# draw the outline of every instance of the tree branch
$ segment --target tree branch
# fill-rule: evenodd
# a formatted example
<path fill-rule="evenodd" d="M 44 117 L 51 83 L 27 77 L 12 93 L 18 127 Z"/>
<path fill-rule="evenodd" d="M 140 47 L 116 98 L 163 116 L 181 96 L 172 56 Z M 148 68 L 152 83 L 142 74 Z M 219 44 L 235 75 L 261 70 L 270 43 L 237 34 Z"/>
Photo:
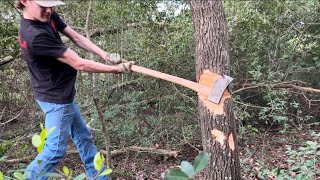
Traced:
<path fill-rule="evenodd" d="M 245 90 L 261 88 L 265 87 L 269 87 L 274 89 L 281 88 L 293 89 L 298 90 L 305 92 L 307 92 L 320 93 L 320 89 L 315 89 L 315 88 L 300 86 L 292 83 L 299 82 L 297 81 L 291 81 L 287 82 L 283 82 L 274 84 L 261 84 L 255 85 L 257 84 L 246 83 L 242 85 L 238 85 L 243 87 L 237 90 L 233 91 L 233 94 L 238 93 Z"/>
<path fill-rule="evenodd" d="M 24 107 L 16 116 L 3 123 L 0 123 L 1 126 L 6 124 L 14 120 L 21 115 L 23 111 L 24 111 L 26 107 Z M 2 119 L 2 116 L 1 117 Z"/>
<path fill-rule="evenodd" d="M 1 59 L 0 60 L 0 67 L 14 60 L 15 60 L 12 56 L 9 56 L 5 57 Z"/>

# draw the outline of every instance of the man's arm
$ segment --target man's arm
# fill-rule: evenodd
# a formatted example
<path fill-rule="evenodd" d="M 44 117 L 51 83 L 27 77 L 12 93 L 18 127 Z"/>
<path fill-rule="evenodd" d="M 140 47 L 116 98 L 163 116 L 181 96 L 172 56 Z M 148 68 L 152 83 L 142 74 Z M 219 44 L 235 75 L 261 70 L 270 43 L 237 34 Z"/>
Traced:
<path fill-rule="evenodd" d="M 122 63 L 116 66 L 111 66 L 100 63 L 82 58 L 77 55 L 74 51 L 69 48 L 68 48 L 58 60 L 71 66 L 77 70 L 82 71 L 96 73 L 131 73 L 131 70 L 132 62 L 124 63 Z"/>
<path fill-rule="evenodd" d="M 102 58 L 107 61 L 109 58 L 109 53 L 108 53 L 97 46 L 88 39 L 82 35 L 72 29 L 72 28 L 68 26 L 62 30 L 62 33 L 66 36 L 73 41 L 73 43 L 77 45 L 79 47 L 85 50 L 93 53 L 100 56 Z"/>

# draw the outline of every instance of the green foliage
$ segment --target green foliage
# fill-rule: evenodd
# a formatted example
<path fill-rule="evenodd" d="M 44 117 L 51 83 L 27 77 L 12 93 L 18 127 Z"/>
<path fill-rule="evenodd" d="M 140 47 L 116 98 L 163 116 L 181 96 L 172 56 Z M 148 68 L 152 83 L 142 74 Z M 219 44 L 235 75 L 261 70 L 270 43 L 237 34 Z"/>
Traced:
<path fill-rule="evenodd" d="M 320 154 L 320 133 L 314 133 L 310 134 L 314 137 L 314 141 L 307 141 L 303 146 L 299 147 L 295 150 L 289 145 L 286 152 L 287 158 L 288 168 L 282 168 L 278 167 L 271 170 L 265 167 L 261 169 L 258 175 L 259 179 L 267 179 L 267 177 L 275 177 L 280 180 L 283 179 L 309 180 L 311 180 L 316 177 L 320 176 L 320 172 L 318 168 L 318 164 L 320 163 L 320 158 L 319 160 Z"/>
<path fill-rule="evenodd" d="M 181 164 L 181 168 L 180 166 L 181 171 L 185 173 L 189 178 L 191 178 L 195 175 L 195 171 L 193 166 L 192 165 L 192 164 L 187 161 L 182 161 Z"/>
<path fill-rule="evenodd" d="M 95 155 L 94 160 L 94 165 L 95 169 L 99 172 L 98 176 L 102 176 L 107 175 L 111 173 L 112 173 L 112 169 L 107 169 L 102 172 L 101 171 L 103 167 L 105 159 L 103 155 L 99 152 Z"/>
<path fill-rule="evenodd" d="M 73 173 L 67 166 L 63 166 L 62 173 L 45 173 L 41 175 L 44 176 L 53 178 L 57 178 L 61 179 L 61 178 L 69 180 L 73 179 L 76 180 L 82 180 L 87 178 L 85 174 L 85 173 L 80 174 L 75 177 L 73 177 Z M 101 171 L 103 167 L 105 160 L 104 156 L 99 152 L 95 155 L 94 160 L 94 166 L 98 173 L 93 179 L 97 179 L 100 176 L 104 176 L 108 175 L 112 173 L 112 169 L 107 169 L 103 171 Z"/>
<path fill-rule="evenodd" d="M 9 147 L 11 147 L 12 143 L 12 141 L 4 141 L 4 142 L 0 144 L 0 157 L 4 156 L 6 153 Z"/>
<path fill-rule="evenodd" d="M 112 173 L 112 169 L 108 168 L 110 169 L 107 169 L 100 174 L 99 176 L 103 176 L 108 175 Z"/>
<path fill-rule="evenodd" d="M 182 126 L 181 130 L 182 128 L 183 137 L 186 139 L 184 140 L 191 141 L 195 138 L 197 137 L 199 132 L 198 133 L 197 129 L 200 129 L 198 124 L 194 125 L 188 124 L 184 126 Z"/>
<path fill-rule="evenodd" d="M 53 179 L 58 178 L 59 178 L 59 179 L 64 177 L 64 175 L 63 174 L 53 173 L 44 173 L 39 175 L 42 176 L 50 178 L 55 178 Z"/>
<path fill-rule="evenodd" d="M 79 175 L 74 178 L 74 180 L 82 180 L 86 178 L 86 175 L 83 173 Z"/>
<path fill-rule="evenodd" d="M 71 174 L 73 173 L 69 173 L 72 172 L 67 168 L 69 167 L 63 166 L 63 171 L 64 175 L 68 177 L 73 175 Z"/>
<path fill-rule="evenodd" d="M 182 170 L 178 169 L 172 169 L 172 171 L 171 169 L 167 175 L 166 174 L 165 180 L 188 180 L 189 178 Z"/>
<path fill-rule="evenodd" d="M 70 180 L 72 179 L 77 180 L 82 180 L 87 178 L 85 174 L 83 173 L 75 177 L 73 177 L 73 173 L 67 166 L 63 166 L 62 173 L 46 173 L 40 174 L 40 176 L 44 176 L 50 178 L 54 178 Z M 98 173 L 92 180 L 96 179 L 101 176 L 105 176 L 110 174 L 112 173 L 112 169 L 107 169 L 103 171 L 101 171 L 103 167 L 105 159 L 103 155 L 101 155 L 99 151 L 95 156 L 94 159 L 94 166 Z M 21 172 L 22 171 L 15 171 L 13 174 L 13 178 L 6 176 L 5 177 L 1 171 L 0 172 L 0 180 L 13 179 L 22 180 L 26 180 Z M 34 135 L 32 139 L 34 140 L 33 144 L 39 146 L 36 146 L 38 151 L 39 147 L 42 142 L 42 141 L 39 135 Z M 40 132 L 46 132 L 42 125 L 41 127 L 42 131 Z M 49 130 L 49 135 L 52 131 Z M 42 133 L 45 134 L 47 133 Z M 38 138 L 33 138 L 36 137 Z"/>
<path fill-rule="evenodd" d="M 193 179 L 196 173 L 197 173 L 204 169 L 207 164 L 209 161 L 209 154 L 206 152 L 200 152 L 196 157 L 193 166 L 190 162 L 186 161 L 182 161 L 181 164 L 180 169 L 172 169 L 166 174 L 165 179 L 166 180 L 184 180 Z"/>
<path fill-rule="evenodd" d="M 101 171 L 101 168 L 102 170 L 104 160 L 105 160 L 103 155 L 99 154 L 101 153 L 99 152 L 95 155 L 94 160 L 94 166 L 97 171 Z"/>
<path fill-rule="evenodd" d="M 19 172 L 14 172 L 14 174 L 13 174 L 15 178 L 19 180 L 23 180 L 24 178 L 23 179 L 23 174 Z"/>
<path fill-rule="evenodd" d="M 47 129 L 43 127 L 43 126 L 42 122 L 40 125 L 41 130 L 40 135 L 37 134 L 33 135 L 32 140 L 32 144 L 37 148 L 37 152 L 40 153 L 42 152 L 45 142 L 46 139 L 48 135 L 49 135 L 54 131 L 55 127 L 50 128 L 48 132 L 47 133 Z"/>
<path fill-rule="evenodd" d="M 235 94 L 236 106 L 239 106 L 239 118 L 252 124 L 275 124 L 280 125 L 284 128 L 290 127 L 292 122 L 299 122 L 306 116 L 317 116 L 316 113 L 305 113 L 313 107 L 307 107 L 302 99 L 319 99 L 319 95 L 306 93 L 304 97 L 298 94 L 296 89 L 280 88 L 275 88 L 277 83 L 291 84 L 301 86 L 309 86 L 315 88 L 319 88 L 319 78 L 311 78 L 319 72 L 319 64 L 317 60 L 320 55 L 319 47 L 320 45 L 319 36 L 319 13 L 320 2 L 316 0 L 304 1 L 226 1 L 225 8 L 227 15 L 230 52 L 231 70 L 233 76 L 236 77 L 236 89 L 240 89 L 243 87 L 256 87 L 240 91 Z M 303 115 L 296 113 L 300 111 L 305 112 Z M 315 103 L 314 108 L 319 105 Z M 314 119 L 312 118 L 309 123 Z"/>
<path fill-rule="evenodd" d="M 0 51 L 1 53 L 0 58 L 5 56 L 10 55 L 14 57 L 17 56 L 19 51 L 17 51 L 19 48 L 17 41 L 18 27 L 18 23 L 17 23 L 20 18 L 18 12 L 17 12 L 13 9 L 12 8 L 8 2 L 1 2 L 0 9 L 0 47 L 1 47 Z"/>
<path fill-rule="evenodd" d="M 307 93 L 302 96 L 293 89 L 276 88 L 272 85 L 286 81 L 291 82 L 297 85 L 319 88 L 320 81 L 318 77 L 320 65 L 319 60 L 320 55 L 319 48 L 319 0 L 297 1 L 242 1 L 226 0 L 225 7 L 227 14 L 231 67 L 232 76 L 235 77 L 234 90 L 249 87 L 259 86 L 260 88 L 247 89 L 233 93 L 235 113 L 242 124 L 240 130 L 241 135 L 255 134 L 262 130 L 259 125 L 269 124 L 280 124 L 284 132 L 298 124 L 300 129 L 304 123 L 316 121 L 318 102 L 308 100 L 319 99 L 319 95 Z M 125 59 L 134 60 L 136 64 L 191 80 L 196 81 L 195 65 L 194 38 L 191 14 L 186 1 L 152 1 L 138 0 L 129 1 L 107 0 L 93 1 L 92 20 L 89 24 L 92 35 L 91 40 L 109 52 L 119 52 Z M 133 145 L 151 146 L 157 143 L 167 146 L 181 146 L 181 140 L 194 141 L 200 138 L 197 109 L 197 94 L 186 88 L 139 74 L 134 73 L 130 75 L 122 75 L 100 74 L 96 77 L 98 91 L 95 95 L 103 101 L 103 107 L 112 141 L 111 147 L 124 147 Z M 24 117 L 29 121 L 33 119 L 41 119 L 36 116 L 39 112 L 29 113 L 35 109 L 28 75 L 25 62 L 20 58 L 17 37 L 20 15 L 4 0 L 0 5 L 0 58 L 9 55 L 19 58 L 0 69 L 0 100 L 5 105 L 3 120 L 18 113 L 10 111 L 17 108 L 26 106 L 28 116 Z M 90 127 L 100 128 L 98 113 L 94 110 L 91 75 L 86 73 L 79 73 L 77 84 L 77 100 L 86 119 L 90 122 Z M 65 6 L 55 8 L 66 22 L 82 34 L 85 23 L 87 1 L 75 1 L 67 0 Z M 40 151 L 44 143 L 46 131 L 36 136 L 33 141 Z M 0 156 L 5 155 L 13 140 L 2 141 L 0 147 Z M 89 54 L 75 47 L 70 41 L 66 43 L 82 57 L 89 57 Z M 156 6 L 158 2 L 163 2 L 167 7 L 167 11 L 159 11 Z M 177 2 L 185 8 L 180 15 L 173 14 L 177 8 Z M 95 131 L 97 142 L 103 142 L 101 133 Z M 38 120 L 30 121 L 30 129 L 37 126 Z M 173 172 L 173 177 L 180 173 L 186 174 L 180 170 Z M 100 58 L 94 57 L 96 61 L 102 62 Z M 85 176 L 79 175 L 79 180 Z"/>
<path fill-rule="evenodd" d="M 209 154 L 205 152 L 200 152 L 198 156 L 195 159 L 193 167 L 194 165 L 194 169 L 195 173 L 197 173 L 201 171 L 203 169 L 204 169 L 207 164 L 209 160 Z"/>

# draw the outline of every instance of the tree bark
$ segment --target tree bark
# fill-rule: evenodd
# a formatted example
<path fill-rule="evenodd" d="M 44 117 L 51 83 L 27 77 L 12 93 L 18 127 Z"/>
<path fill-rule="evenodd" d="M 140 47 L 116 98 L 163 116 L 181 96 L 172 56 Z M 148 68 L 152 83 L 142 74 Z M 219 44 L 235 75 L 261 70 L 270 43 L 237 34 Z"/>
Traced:
<path fill-rule="evenodd" d="M 209 102 L 204 98 L 199 95 L 198 106 L 200 118 L 200 123 L 202 135 L 202 142 L 204 150 L 210 154 L 209 163 L 205 171 L 205 179 L 218 180 L 241 179 L 239 158 L 236 135 L 236 127 L 232 107 L 230 88 L 225 90 L 224 94 L 220 103 L 216 104 Z M 199 83 L 207 83 L 208 86 L 214 84 L 214 80 L 222 78 L 221 75 L 230 75 L 230 67 L 229 54 L 227 40 L 227 27 L 223 4 L 223 0 L 190 0 L 191 8 L 193 19 L 195 33 L 196 53 L 196 77 Z M 208 84 L 208 78 L 211 82 Z"/>

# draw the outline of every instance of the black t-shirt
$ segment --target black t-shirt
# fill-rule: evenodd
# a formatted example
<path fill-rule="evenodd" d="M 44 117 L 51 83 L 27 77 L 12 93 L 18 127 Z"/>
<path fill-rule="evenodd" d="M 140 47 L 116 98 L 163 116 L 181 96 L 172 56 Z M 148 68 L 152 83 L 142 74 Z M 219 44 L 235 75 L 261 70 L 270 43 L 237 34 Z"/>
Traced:
<path fill-rule="evenodd" d="M 38 21 L 34 21 L 22 18 L 21 21 L 18 39 L 22 52 L 22 57 L 26 60 L 28 67 L 30 73 L 34 96 L 38 100 L 51 103 L 63 104 L 70 103 L 73 101 L 75 94 L 75 83 L 77 71 L 72 67 L 56 59 L 62 56 L 68 47 L 63 43 L 58 32 L 63 30 L 67 26 L 55 11 L 53 12 L 49 22 L 45 23 Z"/>

